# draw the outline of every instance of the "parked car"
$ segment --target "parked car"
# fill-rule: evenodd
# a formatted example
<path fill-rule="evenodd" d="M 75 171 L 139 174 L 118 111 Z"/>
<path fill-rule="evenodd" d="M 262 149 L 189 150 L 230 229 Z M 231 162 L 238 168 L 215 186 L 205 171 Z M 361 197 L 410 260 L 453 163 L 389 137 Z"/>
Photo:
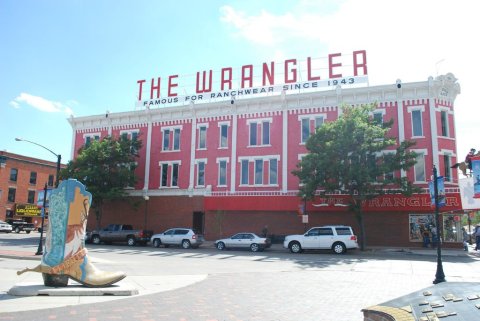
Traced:
<path fill-rule="evenodd" d="M 263 251 L 265 249 L 271 247 L 271 242 L 269 238 L 259 236 L 254 233 L 246 232 L 238 233 L 234 235 L 229 238 L 222 239 L 215 241 L 215 247 L 219 250 L 223 250 L 232 248 L 245 249 L 249 249 L 253 252 Z"/>
<path fill-rule="evenodd" d="M 149 241 L 151 236 L 154 232 L 147 230 L 134 230 L 131 225 L 121 224 L 109 224 L 108 226 L 100 230 L 96 230 L 91 232 L 90 237 L 93 244 L 120 242 L 126 242 L 128 246 L 133 246 L 137 244 L 137 243 L 145 245 Z"/>
<path fill-rule="evenodd" d="M 283 244 L 284 248 L 290 249 L 291 253 L 299 253 L 304 250 L 315 249 L 330 249 L 337 254 L 343 254 L 349 249 L 354 249 L 358 248 L 357 238 L 350 226 L 336 225 L 330 225 L 332 226 L 313 227 L 304 234 L 300 235 L 290 235 L 286 236 Z"/>
<path fill-rule="evenodd" d="M 88 230 L 86 230 L 85 233 L 84 239 L 85 243 L 92 243 L 92 231 Z"/>
<path fill-rule="evenodd" d="M 33 223 L 28 223 L 22 220 L 15 220 L 11 219 L 6 222 L 12 226 L 12 231 L 14 231 L 16 233 L 20 233 L 21 231 L 25 231 L 28 235 L 30 232 L 35 230 L 35 227 Z"/>
<path fill-rule="evenodd" d="M 9 224 L 5 222 L 0 220 L 0 232 L 4 232 L 8 233 L 12 232 L 12 226 Z"/>
<path fill-rule="evenodd" d="M 162 245 L 167 248 L 171 245 L 180 246 L 185 249 L 192 247 L 197 248 L 204 242 L 204 236 L 200 234 L 195 233 L 192 229 L 188 228 L 171 228 L 162 233 L 156 234 L 151 237 L 151 243 L 154 247 L 158 247 Z"/>

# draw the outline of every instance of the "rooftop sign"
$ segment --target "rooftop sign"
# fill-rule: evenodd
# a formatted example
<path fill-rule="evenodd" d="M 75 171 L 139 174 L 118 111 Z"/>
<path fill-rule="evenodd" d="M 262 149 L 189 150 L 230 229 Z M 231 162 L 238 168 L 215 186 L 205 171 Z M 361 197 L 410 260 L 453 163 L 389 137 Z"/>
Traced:
<path fill-rule="evenodd" d="M 137 84 L 138 88 L 136 106 L 147 108 L 203 102 L 228 100 L 254 96 L 265 96 L 277 94 L 283 91 L 287 93 L 316 91 L 322 88 L 330 89 L 340 85 L 352 86 L 368 82 L 366 50 L 360 50 L 344 55 L 338 53 L 330 54 L 326 57 L 318 58 L 307 57 L 306 60 L 289 59 L 279 62 L 265 62 L 260 66 L 244 65 L 240 68 L 224 67 L 219 71 L 207 70 L 199 71 L 194 74 L 185 76 L 175 75 L 138 80 Z"/>

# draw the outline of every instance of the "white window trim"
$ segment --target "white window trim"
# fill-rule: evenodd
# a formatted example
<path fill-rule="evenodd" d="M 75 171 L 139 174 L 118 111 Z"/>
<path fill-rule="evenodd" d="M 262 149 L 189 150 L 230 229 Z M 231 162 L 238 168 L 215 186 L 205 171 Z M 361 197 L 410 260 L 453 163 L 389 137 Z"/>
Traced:
<path fill-rule="evenodd" d="M 218 149 L 227 149 L 229 148 L 228 139 L 229 138 L 228 134 L 228 130 L 231 125 L 230 126 L 230 121 L 225 121 L 221 122 L 218 122 L 219 134 L 219 145 Z M 221 129 L 225 124 L 227 127 L 227 146 L 220 146 L 221 144 L 222 134 Z"/>
<path fill-rule="evenodd" d="M 179 188 L 178 183 L 179 183 L 180 169 L 180 162 L 174 162 L 170 165 L 171 171 L 171 178 L 170 187 L 173 188 Z M 178 166 L 178 168 L 177 185 L 175 186 L 173 186 L 173 166 L 176 165 Z"/>
<path fill-rule="evenodd" d="M 161 127 L 161 131 L 163 131 L 167 129 L 171 131 L 176 130 L 174 129 L 178 129 L 182 130 L 183 129 L 183 125 L 174 125 L 172 126 L 163 126 Z"/>
<path fill-rule="evenodd" d="M 227 125 L 229 127 L 231 126 L 231 122 L 229 121 L 222 121 L 217 123 L 219 128 L 224 125 Z"/>
<path fill-rule="evenodd" d="M 439 155 L 446 155 L 452 157 L 456 157 L 456 154 L 451 150 L 446 149 L 442 149 L 439 151 Z"/>
<path fill-rule="evenodd" d="M 268 186 L 278 186 L 279 176 L 279 163 L 278 159 L 274 158 L 270 158 L 268 161 Z M 271 176 L 271 162 L 272 160 L 276 160 L 277 168 L 276 172 L 277 180 L 276 178 L 277 183 L 272 184 L 271 182 L 270 184 Z"/>
<path fill-rule="evenodd" d="M 177 150 L 173 149 L 174 143 L 175 129 L 180 129 L 180 136 L 183 128 L 183 125 L 175 125 L 173 126 L 164 126 L 160 128 L 162 134 L 161 147 L 161 151 L 162 153 L 179 152 L 180 148 Z M 172 139 L 170 139 L 170 134 L 169 137 L 169 149 L 165 150 L 164 149 L 164 141 L 165 131 L 168 130 L 172 133 Z"/>
<path fill-rule="evenodd" d="M 218 158 L 217 157 L 216 162 L 218 165 L 218 176 L 217 174 L 218 179 L 217 183 L 217 187 L 227 187 L 228 185 L 228 170 L 229 158 L 227 157 L 221 157 L 223 158 Z M 220 163 L 221 161 L 225 161 L 226 162 L 225 173 L 225 178 L 226 184 L 222 185 L 219 184 L 220 178 Z"/>
<path fill-rule="evenodd" d="M 85 138 L 89 137 L 93 137 L 94 138 L 96 136 L 101 137 L 101 133 L 100 132 L 96 133 L 93 133 L 83 134 L 84 141 L 85 139 Z"/>
<path fill-rule="evenodd" d="M 264 173 L 265 159 L 261 157 L 257 157 L 259 158 L 255 158 L 254 163 L 254 180 L 253 182 L 254 186 L 263 186 L 267 185 L 264 182 Z M 262 183 L 261 184 L 257 184 L 256 181 L 256 176 L 257 172 L 256 171 L 256 167 L 257 161 L 260 161 L 262 164 L 261 174 L 262 174 L 261 178 Z"/>
<path fill-rule="evenodd" d="M 172 152 L 172 143 L 170 140 L 170 132 L 173 130 L 169 127 L 165 127 L 161 129 L 162 134 L 161 145 L 161 152 Z M 168 130 L 169 132 L 168 136 L 169 144 L 168 149 L 165 149 L 164 143 L 165 141 L 165 137 L 166 133 L 164 133 Z"/>
<path fill-rule="evenodd" d="M 451 150 L 446 149 L 442 149 L 439 151 L 439 155 L 445 156 L 449 156 L 450 158 L 451 165 L 453 165 L 452 163 L 452 159 L 458 156 Z M 453 172 L 452 168 L 448 168 L 450 176 L 449 174 L 450 179 L 449 183 L 452 183 L 453 179 Z"/>
<path fill-rule="evenodd" d="M 449 114 L 449 110 L 450 109 L 442 107 L 444 108 L 438 108 L 438 109 L 440 113 L 440 130 L 442 127 L 442 112 L 446 112 L 447 119 L 447 123 L 446 130 L 447 131 L 446 136 L 442 135 L 442 133 L 441 132 L 439 136 L 443 138 L 451 138 L 450 135 L 449 121 L 449 117 L 448 117 L 450 113 Z"/>
<path fill-rule="evenodd" d="M 378 114 L 376 113 L 381 113 L 383 117 L 384 115 L 385 117 L 386 111 L 386 110 L 382 108 L 378 108 L 380 109 L 376 109 L 369 113 L 369 115 Z"/>
<path fill-rule="evenodd" d="M 268 118 L 263 118 L 247 119 L 246 123 L 248 127 L 248 143 L 247 148 L 269 147 L 271 147 L 271 144 L 262 144 L 263 140 L 263 124 L 264 122 L 268 122 L 270 124 L 270 128 L 268 129 L 271 129 L 271 125 L 273 122 L 273 118 L 271 117 L 266 117 Z M 260 144 L 256 145 L 250 145 L 250 136 L 251 132 L 250 129 L 251 124 L 256 124 L 257 126 L 257 142 L 258 140 L 258 136 L 260 133 Z M 271 142 L 271 130 L 269 130 L 269 142 Z M 259 134 L 258 128 L 258 124 L 262 125 Z"/>
<path fill-rule="evenodd" d="M 425 132 L 423 118 L 422 116 L 425 111 L 425 106 L 423 105 L 419 106 L 411 106 L 407 108 L 407 110 L 410 114 L 411 123 L 412 133 L 412 138 L 424 138 L 425 136 Z M 414 126 L 413 121 L 413 114 L 412 116 L 413 111 L 420 111 L 421 113 L 421 121 L 422 135 L 420 136 L 414 136 L 413 130 Z"/>
<path fill-rule="evenodd" d="M 254 164 L 254 174 L 255 174 L 255 163 L 256 160 L 260 160 L 264 163 L 268 161 L 269 163 L 271 159 L 276 159 L 277 161 L 277 184 L 269 184 L 269 180 L 268 179 L 268 184 L 262 183 L 264 184 L 255 184 L 255 175 L 254 176 L 253 179 L 253 184 L 241 184 L 238 186 L 245 187 L 262 187 L 260 186 L 266 187 L 279 186 L 278 183 L 278 177 L 281 158 L 280 155 L 265 155 L 263 156 L 247 156 L 239 157 L 238 160 L 239 165 L 240 169 L 240 183 L 241 181 L 241 174 L 242 176 L 241 167 L 241 163 L 243 160 L 247 160 L 249 164 L 252 163 Z M 263 174 L 265 172 L 264 168 L 263 170 Z M 250 165 L 249 167 L 249 173 L 250 171 Z"/>
<path fill-rule="evenodd" d="M 131 137 L 132 133 L 137 133 L 137 134 L 141 131 L 138 129 L 135 129 L 131 130 L 121 130 L 119 133 L 120 136 L 124 135 L 122 134 L 127 134 L 127 136 Z"/>
<path fill-rule="evenodd" d="M 206 158 L 202 158 L 198 159 L 195 159 L 194 164 L 197 165 L 198 165 L 199 162 L 205 162 L 203 163 L 207 164 L 207 160 L 209 159 Z"/>
<path fill-rule="evenodd" d="M 207 158 L 203 158 L 201 159 L 195 159 L 194 163 L 196 168 L 196 176 L 195 185 L 196 187 L 200 187 L 202 188 L 206 186 L 205 184 L 206 182 L 205 176 L 206 172 Z M 204 185 L 200 185 L 198 184 L 199 174 L 199 163 L 200 163 L 203 162 L 205 167 L 204 170 Z"/>
<path fill-rule="evenodd" d="M 249 127 L 251 123 L 257 123 L 257 125 L 260 123 L 267 122 L 271 123 L 273 122 L 273 118 L 269 117 L 270 118 L 262 118 L 252 119 L 248 119 L 246 122 Z"/>
<path fill-rule="evenodd" d="M 412 113 L 412 111 L 420 110 L 422 113 L 425 112 L 425 106 L 423 105 L 414 105 L 416 106 L 411 106 L 407 107 L 407 111 L 410 113 Z"/>
<path fill-rule="evenodd" d="M 83 143 L 86 144 L 86 141 L 88 137 L 92 140 L 96 140 L 95 137 L 98 136 L 98 140 L 102 139 L 101 138 L 101 133 L 99 132 L 95 133 L 91 133 L 85 134 L 83 136 Z"/>
<path fill-rule="evenodd" d="M 176 160 L 172 161 L 161 161 L 159 162 L 160 172 L 160 180 L 159 189 L 178 189 L 179 187 L 178 185 L 176 186 L 172 186 L 173 176 L 173 164 L 178 164 L 179 168 L 179 174 L 180 172 L 181 160 Z M 168 168 L 166 170 L 171 172 L 170 179 L 170 181 L 168 181 L 168 171 L 167 174 L 167 186 L 162 186 L 162 168 L 164 164 L 167 164 Z M 177 182 L 178 184 L 178 179 L 177 178 Z"/>
<path fill-rule="evenodd" d="M 426 164 L 425 159 L 428 154 L 428 150 L 426 149 L 413 149 L 410 151 L 412 151 L 418 154 L 423 154 L 424 160 L 424 161 L 425 181 L 417 181 L 416 179 L 415 164 L 413 167 L 413 174 L 414 183 L 426 183 L 428 178 L 428 176 L 426 170 Z"/>
<path fill-rule="evenodd" d="M 209 126 L 209 124 L 207 123 L 200 123 L 202 124 L 197 124 L 196 129 L 197 127 L 198 133 L 198 141 L 196 145 L 196 150 L 207 150 L 207 145 L 208 147 L 207 140 L 207 133 Z M 205 147 L 201 148 L 199 147 L 200 145 L 200 141 L 201 137 L 200 132 L 201 128 L 205 128 Z"/>
<path fill-rule="evenodd" d="M 302 121 L 306 119 L 310 120 L 309 121 L 309 126 L 310 124 L 310 122 L 317 120 L 315 119 L 321 117 L 322 117 L 324 123 L 327 119 L 327 114 L 323 113 L 320 113 L 316 114 L 298 115 L 298 120 L 300 124 L 300 145 L 305 145 L 306 142 L 302 142 Z M 310 136 L 314 133 L 310 132 L 310 127 L 309 127 Z"/>
<path fill-rule="evenodd" d="M 240 183 L 239 186 L 244 187 L 246 187 L 250 186 L 249 183 L 250 170 L 249 168 L 250 160 L 245 158 L 244 159 L 240 159 L 239 157 L 238 163 L 239 161 L 240 175 L 240 180 L 239 178 Z M 243 173 L 242 164 L 242 160 L 246 160 L 247 162 L 247 184 L 242 183 L 242 177 Z"/>
<path fill-rule="evenodd" d="M 298 117 L 298 121 L 300 122 L 304 119 L 314 120 L 319 117 L 322 117 L 325 121 L 327 118 L 327 114 L 323 113 L 320 113 L 318 114 L 299 115 Z"/>
<path fill-rule="evenodd" d="M 374 117 L 375 114 L 381 114 L 382 116 L 382 123 L 384 122 L 384 118 L 386 114 L 386 110 L 384 109 L 377 109 L 373 111 L 368 114 L 372 117 Z"/>

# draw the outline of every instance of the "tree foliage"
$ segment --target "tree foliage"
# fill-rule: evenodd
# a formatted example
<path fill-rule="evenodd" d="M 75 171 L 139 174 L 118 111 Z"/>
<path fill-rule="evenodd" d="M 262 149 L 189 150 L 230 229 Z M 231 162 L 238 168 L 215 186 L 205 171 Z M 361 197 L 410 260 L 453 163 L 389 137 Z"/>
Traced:
<path fill-rule="evenodd" d="M 376 107 L 375 104 L 356 106 L 342 106 L 342 114 L 336 121 L 324 123 L 307 141 L 306 146 L 308 153 L 297 165 L 297 170 L 292 172 L 301 180 L 300 196 L 313 199 L 318 191 L 327 199 L 329 193 L 341 191 L 349 195 L 350 207 L 356 215 L 360 228 L 360 243 L 362 251 L 366 245 L 366 235 L 363 221 L 362 202 L 377 197 L 386 193 L 401 193 L 405 195 L 410 195 L 418 190 L 407 178 L 400 175 L 400 171 L 406 171 L 416 163 L 416 154 L 408 149 L 416 143 L 412 141 L 405 141 L 398 143 L 396 138 L 387 136 L 393 124 L 392 120 L 388 122 L 380 123 L 371 116 Z"/>
<path fill-rule="evenodd" d="M 61 179 L 73 178 L 83 183 L 92 195 L 92 206 L 96 211 L 97 228 L 99 227 L 102 214 L 102 206 L 105 200 L 121 198 L 126 195 L 126 188 L 135 186 L 136 178 L 134 173 L 135 167 L 135 160 L 138 156 L 137 151 L 141 148 L 142 144 L 141 140 L 137 139 L 130 140 L 125 137 L 116 138 L 108 136 L 99 141 L 92 141 L 88 146 L 84 146 L 79 149 L 77 158 L 69 162 L 66 167 L 60 173 Z"/>

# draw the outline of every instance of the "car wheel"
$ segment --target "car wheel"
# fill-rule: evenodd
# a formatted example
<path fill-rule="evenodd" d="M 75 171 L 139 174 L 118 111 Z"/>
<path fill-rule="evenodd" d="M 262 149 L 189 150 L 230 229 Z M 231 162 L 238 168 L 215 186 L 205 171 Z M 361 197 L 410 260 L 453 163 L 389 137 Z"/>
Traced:
<path fill-rule="evenodd" d="M 217 249 L 220 250 L 224 250 L 225 248 L 225 244 L 222 242 L 218 242 L 216 246 Z"/>
<path fill-rule="evenodd" d="M 30 231 L 26 231 L 27 234 L 30 234 Z"/>
<path fill-rule="evenodd" d="M 20 228 L 18 227 L 15 228 L 15 233 L 20 233 Z"/>
<path fill-rule="evenodd" d="M 258 252 L 260 249 L 259 245 L 255 243 L 254 243 L 250 245 L 250 250 L 253 252 Z"/>
<path fill-rule="evenodd" d="M 183 247 L 181 248 L 187 249 L 191 247 L 191 244 L 189 240 L 183 240 L 181 246 Z"/>
<path fill-rule="evenodd" d="M 98 235 L 94 235 L 93 237 L 92 235 L 92 243 L 97 245 L 101 243 L 101 240 L 99 236 Z"/>
<path fill-rule="evenodd" d="M 346 248 L 345 244 L 344 244 L 340 242 L 336 242 L 332 245 L 332 249 L 335 254 L 342 254 L 346 252 Z"/>
<path fill-rule="evenodd" d="M 130 246 L 134 246 L 136 243 L 136 241 L 134 237 L 128 237 L 127 240 L 127 245 Z"/>
<path fill-rule="evenodd" d="M 160 239 L 154 239 L 153 242 L 153 246 L 157 248 L 160 247 L 161 243 Z"/>
<path fill-rule="evenodd" d="M 301 246 L 299 242 L 292 242 L 289 244 L 289 248 L 292 253 L 300 253 L 302 250 Z"/>

